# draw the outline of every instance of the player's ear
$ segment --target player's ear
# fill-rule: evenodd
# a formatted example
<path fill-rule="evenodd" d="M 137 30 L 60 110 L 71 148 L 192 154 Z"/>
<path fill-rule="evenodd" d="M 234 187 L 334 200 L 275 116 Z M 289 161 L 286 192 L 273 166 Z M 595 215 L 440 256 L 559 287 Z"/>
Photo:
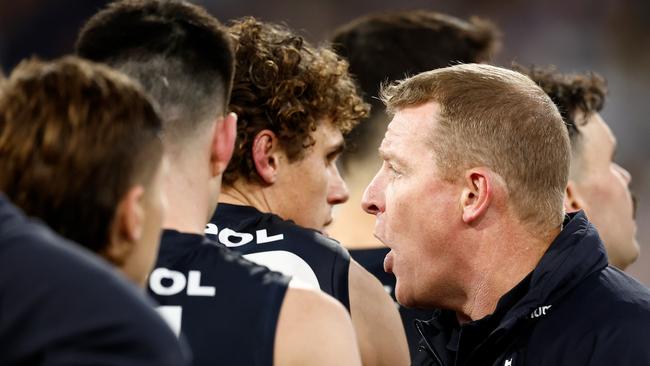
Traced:
<path fill-rule="evenodd" d="M 492 184 L 493 177 L 487 169 L 481 168 L 474 168 L 465 172 L 463 180 L 463 187 L 461 195 L 462 218 L 465 223 L 470 224 L 484 216 L 492 201 L 493 197 Z"/>
<path fill-rule="evenodd" d="M 213 177 L 221 175 L 226 169 L 233 154 L 237 131 L 237 115 L 234 113 L 228 113 L 227 115 L 219 119 L 216 123 L 211 145 L 211 157 L 210 161 L 212 169 L 211 169 Z"/>
<path fill-rule="evenodd" d="M 122 266 L 133 251 L 135 246 L 142 239 L 145 216 L 144 188 L 138 184 L 137 186 L 131 187 L 118 203 L 109 232 L 109 241 L 101 254 L 108 260 L 118 266 Z"/>
<path fill-rule="evenodd" d="M 585 208 L 585 203 L 582 197 L 578 188 L 573 180 L 569 180 L 566 187 L 565 194 L 563 202 L 565 211 L 569 213 L 578 211 Z"/>
<path fill-rule="evenodd" d="M 274 132 L 266 129 L 259 132 L 255 137 L 252 148 L 252 157 L 257 173 L 266 184 L 273 184 L 276 180 L 280 159 L 279 155 L 281 151 L 277 137 Z"/>

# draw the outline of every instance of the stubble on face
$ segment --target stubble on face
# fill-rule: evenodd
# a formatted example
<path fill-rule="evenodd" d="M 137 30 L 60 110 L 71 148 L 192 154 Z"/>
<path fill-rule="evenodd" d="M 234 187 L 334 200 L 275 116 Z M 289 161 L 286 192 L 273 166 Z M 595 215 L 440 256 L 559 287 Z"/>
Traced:
<path fill-rule="evenodd" d="M 400 110 L 391 122 L 379 150 L 383 165 L 368 190 L 367 196 L 375 196 L 377 209 L 375 236 L 392 250 L 384 264 L 397 276 L 396 294 L 399 302 L 408 306 L 428 306 L 441 303 L 437 296 L 441 289 L 450 288 L 447 281 L 453 282 L 450 272 L 457 260 L 451 239 L 456 226 L 452 224 L 458 207 L 457 187 L 439 174 L 431 144 L 433 133 L 439 113 L 439 107 L 434 101 L 423 105 Z"/>

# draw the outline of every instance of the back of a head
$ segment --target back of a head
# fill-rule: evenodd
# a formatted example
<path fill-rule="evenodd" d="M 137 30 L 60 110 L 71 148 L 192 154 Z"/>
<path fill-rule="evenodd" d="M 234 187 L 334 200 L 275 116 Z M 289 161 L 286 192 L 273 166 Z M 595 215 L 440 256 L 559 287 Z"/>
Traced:
<path fill-rule="evenodd" d="M 580 131 L 578 127 L 586 123 L 591 115 L 602 110 L 607 92 L 605 80 L 599 75 L 595 73 L 579 74 L 562 74 L 553 67 L 538 67 L 534 66 L 529 68 L 519 65 L 514 65 L 514 69 L 528 76 L 545 91 L 558 108 L 570 136 L 573 157 L 579 156 L 582 148 L 582 140 Z M 574 160 L 571 169 L 572 175 L 579 166 L 578 160 Z"/>
<path fill-rule="evenodd" d="M 202 132 L 197 127 L 206 122 L 212 122 L 226 112 L 234 69 L 234 58 L 230 39 L 221 24 L 201 7 L 182 1 L 150 0 L 125 0 L 112 3 L 88 20 L 80 32 L 76 45 L 77 54 L 92 60 L 106 63 L 139 81 L 159 105 L 164 122 L 164 139 L 165 143 L 181 144 L 187 136 Z"/>
<path fill-rule="evenodd" d="M 33 60 L 22 63 L 10 74 L 0 98 L 0 190 L 29 215 L 38 217 L 63 236 L 73 240 L 97 252 L 101 252 L 109 243 L 109 232 L 119 201 L 129 188 L 137 184 L 145 186 L 152 180 L 162 157 L 162 144 L 160 140 L 161 119 L 141 88 L 125 76 L 106 67 L 72 57 L 67 57 L 50 63 L 45 63 Z"/>
<path fill-rule="evenodd" d="M 569 171 L 570 149 L 568 134 L 557 108 L 544 91 L 523 74 L 489 65 L 467 64 L 426 72 L 392 84 L 382 89 L 382 97 L 390 112 L 432 101 L 440 104 L 441 114 L 432 145 L 437 165 L 445 178 L 455 181 L 461 178 L 463 170 L 484 165 L 499 174 L 505 181 L 509 194 L 509 201 L 522 222 L 531 223 L 536 229 L 544 230 L 559 227 L 564 219 L 563 199 Z"/>
<path fill-rule="evenodd" d="M 357 19 L 336 29 L 332 38 L 332 45 L 336 52 L 350 62 L 350 70 L 359 83 L 367 102 L 372 104 L 372 119 L 362 121 L 347 137 L 353 150 L 342 155 L 343 166 L 347 167 L 349 159 L 362 157 L 375 152 L 378 145 L 379 136 L 383 135 L 383 129 L 371 120 L 384 117 L 384 107 L 377 98 L 381 83 L 402 79 L 407 76 L 460 63 L 479 63 L 489 61 L 500 47 L 500 33 L 497 27 L 489 21 L 475 17 L 471 18 L 467 21 L 431 11 L 417 10 L 372 14 Z"/>
<path fill-rule="evenodd" d="M 224 175 L 224 184 L 231 184 L 239 178 L 255 181 L 258 177 L 251 155 L 253 140 L 258 132 L 267 129 L 274 133 L 291 161 L 301 159 L 305 150 L 314 143 L 311 135 L 325 117 L 331 119 L 335 127 L 345 134 L 357 124 L 359 120 L 367 115 L 368 107 L 362 100 L 352 79 L 348 73 L 348 64 L 327 47 L 315 47 L 283 26 L 264 22 L 249 17 L 234 21 L 228 28 L 236 43 L 236 71 L 230 107 L 238 116 L 238 139 L 232 159 Z"/>

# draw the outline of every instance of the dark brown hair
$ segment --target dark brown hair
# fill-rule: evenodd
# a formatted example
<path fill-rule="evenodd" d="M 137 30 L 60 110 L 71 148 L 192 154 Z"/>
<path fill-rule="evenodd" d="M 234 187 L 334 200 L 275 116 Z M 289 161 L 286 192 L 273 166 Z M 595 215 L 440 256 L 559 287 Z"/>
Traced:
<path fill-rule="evenodd" d="M 202 123 L 213 122 L 226 112 L 234 73 L 234 57 L 231 40 L 222 24 L 202 8 L 185 1 L 151 0 L 125 0 L 112 3 L 88 20 L 80 32 L 76 45 L 77 54 L 85 58 L 106 63 L 137 80 L 159 105 L 164 121 L 164 139 L 181 145 L 186 141 L 186 137 L 204 132 L 198 128 Z"/>
<path fill-rule="evenodd" d="M 337 53 L 347 59 L 350 64 L 350 71 L 359 83 L 366 101 L 372 104 L 371 117 L 360 122 L 349 134 L 346 139 L 349 148 L 341 156 L 342 166 L 347 169 L 351 159 L 362 159 L 371 154 L 376 157 L 376 150 L 385 130 L 385 123 L 379 123 L 385 116 L 383 105 L 378 98 L 380 84 L 396 80 L 422 72 L 461 63 L 477 63 L 489 61 L 500 48 L 501 33 L 493 22 L 473 16 L 466 21 L 447 15 L 425 10 L 413 10 L 372 14 L 356 19 L 336 29 L 332 38 L 332 46 Z"/>
<path fill-rule="evenodd" d="M 606 83 L 603 77 L 593 72 L 584 74 L 574 73 L 561 74 L 554 66 L 545 67 L 533 66 L 528 68 L 514 63 L 513 68 L 527 75 L 542 88 L 557 106 L 568 130 L 573 152 L 579 152 L 581 137 L 578 126 L 585 124 L 592 113 L 600 112 L 603 108 L 607 91 Z M 576 120 L 580 114 L 583 118 Z"/>
<path fill-rule="evenodd" d="M 232 23 L 229 29 L 236 43 L 236 72 L 230 106 L 239 116 L 237 142 L 232 159 L 224 175 L 224 184 L 231 184 L 240 177 L 250 180 L 259 178 L 252 160 L 252 144 L 256 134 L 267 128 L 275 133 L 290 160 L 294 161 L 303 157 L 304 151 L 314 143 L 311 136 L 323 119 L 330 119 L 344 135 L 353 128 L 359 120 L 367 115 L 368 107 L 359 96 L 355 85 L 348 73 L 348 64 L 327 47 L 314 47 L 302 38 L 290 32 L 286 27 L 262 22 L 252 18 L 243 18 Z"/>
<path fill-rule="evenodd" d="M 517 72 L 487 65 L 473 64 L 463 64 L 422 73 L 407 79 L 391 84 L 382 90 L 382 97 L 390 112 L 433 101 L 439 104 L 441 112 L 434 131 L 429 132 L 432 136 L 432 150 L 438 167 L 444 178 L 454 181 L 461 179 L 463 170 L 478 166 L 485 166 L 499 174 L 505 181 L 510 195 L 509 199 L 522 222 L 531 223 L 535 231 L 559 227 L 564 218 L 563 199 L 568 178 L 570 161 L 570 145 L 568 134 L 556 107 L 547 95 L 526 76 Z"/>
<path fill-rule="evenodd" d="M 162 153 L 162 144 L 159 137 L 161 120 L 141 88 L 124 76 L 106 67 L 71 57 L 67 57 L 50 63 L 33 60 L 22 62 L 11 74 L 0 97 L 0 190 L 29 215 L 38 217 L 62 235 L 99 253 L 108 245 L 109 231 L 117 205 L 129 188 L 137 184 L 148 185 L 160 164 Z"/>

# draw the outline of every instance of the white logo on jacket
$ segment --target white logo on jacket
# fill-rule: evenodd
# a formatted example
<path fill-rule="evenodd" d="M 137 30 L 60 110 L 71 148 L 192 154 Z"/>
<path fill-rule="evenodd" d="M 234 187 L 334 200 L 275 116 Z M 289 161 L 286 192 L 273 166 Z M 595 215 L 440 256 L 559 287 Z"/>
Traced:
<path fill-rule="evenodd" d="M 541 306 L 536 309 L 530 314 L 530 318 L 532 319 L 547 315 L 547 311 L 553 306 L 551 305 L 547 305 L 545 306 Z"/>

